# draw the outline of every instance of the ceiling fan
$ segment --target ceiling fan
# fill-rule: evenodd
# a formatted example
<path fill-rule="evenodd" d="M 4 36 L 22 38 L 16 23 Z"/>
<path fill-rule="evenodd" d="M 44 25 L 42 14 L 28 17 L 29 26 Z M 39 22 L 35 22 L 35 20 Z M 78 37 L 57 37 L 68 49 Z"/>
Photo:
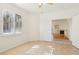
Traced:
<path fill-rule="evenodd" d="M 46 4 L 51 5 L 53 5 L 53 3 L 39 3 L 38 7 L 40 8 L 44 5 Z"/>

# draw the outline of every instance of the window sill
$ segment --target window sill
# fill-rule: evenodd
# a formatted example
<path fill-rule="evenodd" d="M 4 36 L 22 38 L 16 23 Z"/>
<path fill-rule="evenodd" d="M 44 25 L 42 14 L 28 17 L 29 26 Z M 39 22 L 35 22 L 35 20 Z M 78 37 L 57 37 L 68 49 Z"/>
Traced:
<path fill-rule="evenodd" d="M 0 36 L 4 36 L 15 35 L 23 33 L 21 32 L 16 32 L 12 33 L 4 33 L 0 34 Z"/>

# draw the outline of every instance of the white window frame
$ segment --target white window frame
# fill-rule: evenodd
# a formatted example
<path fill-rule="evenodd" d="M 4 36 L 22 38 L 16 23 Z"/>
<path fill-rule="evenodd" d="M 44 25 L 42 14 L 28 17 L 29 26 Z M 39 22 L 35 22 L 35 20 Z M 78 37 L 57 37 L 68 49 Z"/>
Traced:
<path fill-rule="evenodd" d="M 3 37 L 4 35 L 13 35 L 13 34 L 20 34 L 20 33 L 23 33 L 21 31 L 16 31 L 16 29 L 15 29 L 15 14 L 17 14 L 17 13 L 14 13 L 8 10 L 4 10 L 2 11 L 2 16 L 1 17 L 2 17 L 1 23 L 2 22 L 2 32 L 1 33 Z M 8 32 L 6 33 L 3 31 L 3 22 L 5 21 L 3 20 L 3 14 L 4 14 L 4 12 L 8 11 L 9 12 L 12 14 L 12 16 L 14 19 L 13 19 L 13 30 L 11 32 Z M 22 21 L 22 17 L 21 17 L 21 21 Z M 20 30 L 22 30 L 22 26 Z M 19 14 L 18 15 L 19 15 Z M 21 16 L 21 15 L 20 15 Z"/>

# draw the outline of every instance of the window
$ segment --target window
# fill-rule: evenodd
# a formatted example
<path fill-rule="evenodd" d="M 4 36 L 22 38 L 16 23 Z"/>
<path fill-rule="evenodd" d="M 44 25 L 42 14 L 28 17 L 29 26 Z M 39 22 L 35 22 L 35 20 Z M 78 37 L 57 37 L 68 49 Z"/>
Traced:
<path fill-rule="evenodd" d="M 3 23 L 3 31 L 2 29 L 3 33 L 7 34 L 5 33 L 13 33 L 20 32 L 22 27 L 22 23 L 21 16 L 17 14 L 13 13 L 10 13 L 9 11 L 5 11 L 4 10 L 2 19 Z"/>
<path fill-rule="evenodd" d="M 13 24 L 12 14 L 11 16 L 7 10 L 5 13 L 4 11 L 3 18 L 3 32 L 6 33 L 12 32 Z"/>
<path fill-rule="evenodd" d="M 21 16 L 17 14 L 15 14 L 15 29 L 16 31 L 20 31 L 22 27 L 22 25 Z"/>

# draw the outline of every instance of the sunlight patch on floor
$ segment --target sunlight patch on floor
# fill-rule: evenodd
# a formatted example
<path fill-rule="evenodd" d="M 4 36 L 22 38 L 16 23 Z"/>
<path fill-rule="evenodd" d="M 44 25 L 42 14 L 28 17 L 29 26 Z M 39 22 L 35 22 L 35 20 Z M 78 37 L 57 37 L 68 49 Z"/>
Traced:
<path fill-rule="evenodd" d="M 53 53 L 53 49 L 55 49 L 51 46 L 45 46 L 39 45 L 35 45 L 24 54 L 29 55 L 52 55 Z"/>

